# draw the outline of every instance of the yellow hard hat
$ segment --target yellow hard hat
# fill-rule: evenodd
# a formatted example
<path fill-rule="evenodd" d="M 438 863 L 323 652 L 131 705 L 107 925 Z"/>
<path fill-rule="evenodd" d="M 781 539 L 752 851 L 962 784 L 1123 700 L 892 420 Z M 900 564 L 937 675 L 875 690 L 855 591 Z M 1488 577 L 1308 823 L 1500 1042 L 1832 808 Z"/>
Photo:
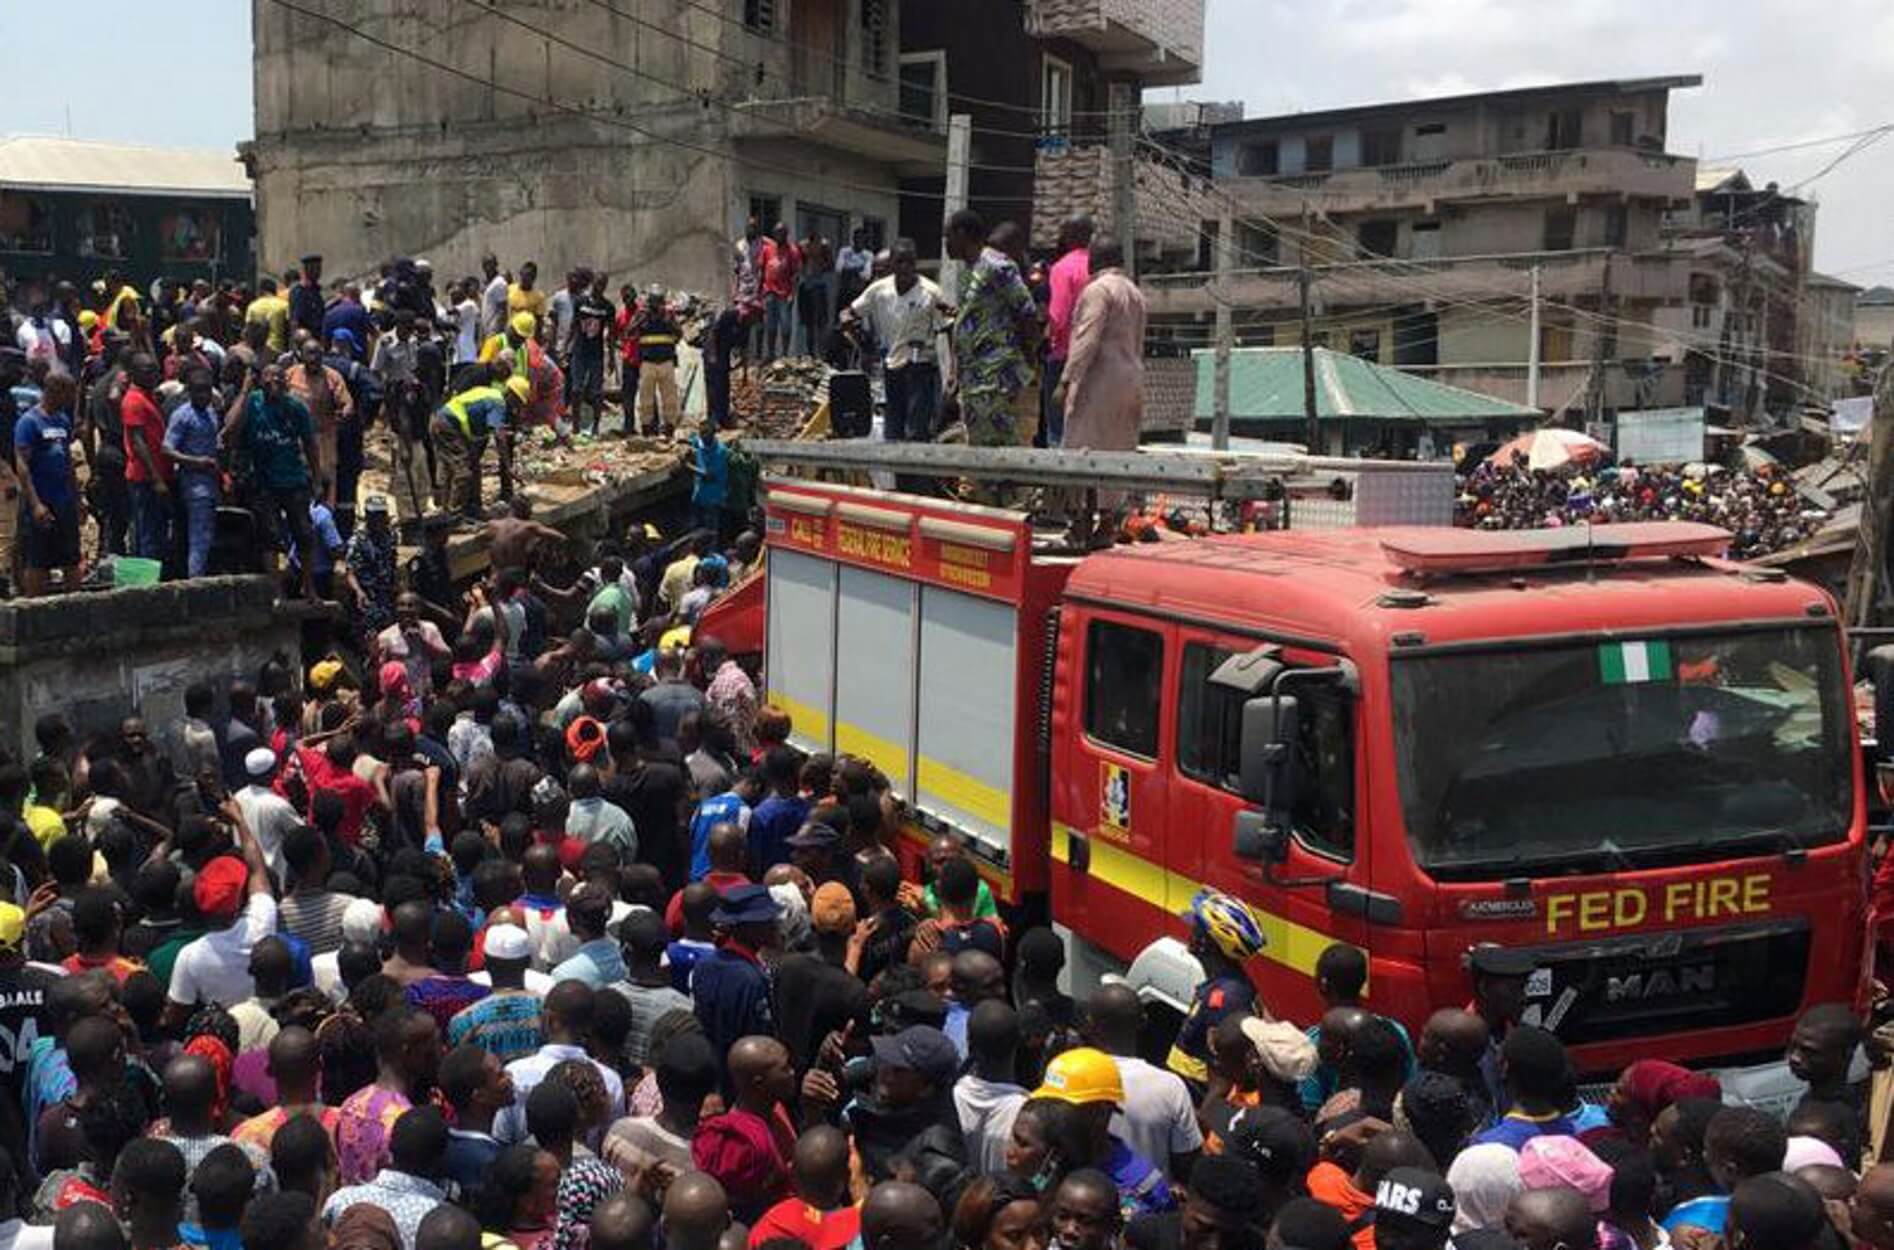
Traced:
<path fill-rule="evenodd" d="M 534 334 L 536 327 L 536 319 L 533 313 L 522 311 L 513 315 L 509 323 L 512 330 L 522 338 L 529 338 Z"/>
<path fill-rule="evenodd" d="M 513 374 L 506 379 L 504 386 L 506 391 L 523 405 L 531 401 L 531 385 L 527 378 L 518 374 Z"/>
<path fill-rule="evenodd" d="M 97 312 L 83 309 L 79 315 L 79 323 L 82 329 L 89 332 L 98 325 L 99 319 Z"/>
<path fill-rule="evenodd" d="M 1117 1064 L 1109 1054 L 1095 1048 L 1083 1047 L 1062 1052 L 1049 1063 L 1040 1086 L 1030 1097 L 1051 1099 L 1077 1106 L 1097 1104 L 1122 1105 L 1124 1100 L 1123 1083 Z"/>

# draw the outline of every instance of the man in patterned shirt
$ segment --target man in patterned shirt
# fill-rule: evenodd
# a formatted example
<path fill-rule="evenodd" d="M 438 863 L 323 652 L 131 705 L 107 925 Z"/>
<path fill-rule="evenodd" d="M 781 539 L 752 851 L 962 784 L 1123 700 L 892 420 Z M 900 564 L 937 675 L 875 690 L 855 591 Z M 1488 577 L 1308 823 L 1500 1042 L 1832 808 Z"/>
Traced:
<path fill-rule="evenodd" d="M 372 1180 L 391 1158 L 391 1132 L 403 1116 L 434 1087 L 442 1050 L 440 1031 L 432 1016 L 420 1009 L 404 1005 L 390 1009 L 375 1021 L 374 1032 L 379 1065 L 376 1080 L 343 1101 L 335 1134 L 341 1182 L 360 1186 Z M 441 1150 L 445 1149 L 446 1134 L 443 1126 Z"/>
<path fill-rule="evenodd" d="M 590 1223 L 594 1209 L 605 1199 L 625 1189 L 625 1176 L 615 1167 L 589 1153 L 579 1154 L 574 1145 L 585 1129 L 577 1096 L 563 1081 L 547 1079 L 534 1088 L 526 1103 L 526 1127 L 539 1148 L 552 1154 L 562 1166 L 556 1200 L 557 1220 L 548 1250 L 588 1250 Z"/>
<path fill-rule="evenodd" d="M 963 208 L 947 220 L 948 253 L 967 265 L 951 333 L 956 372 L 955 391 L 970 444 L 977 446 L 1021 446 L 1030 441 L 1032 430 L 1021 428 L 1019 398 L 1032 378 L 1028 355 L 1038 333 L 1036 305 L 1013 260 L 989 243 L 984 221 L 976 211 Z"/>
<path fill-rule="evenodd" d="M 491 979 L 492 993 L 459 1011 L 449 1022 L 446 1036 L 451 1047 L 471 1043 L 497 1056 L 503 1064 L 535 1054 L 544 1042 L 541 996 L 524 987 L 531 954 L 531 941 L 524 928 L 508 923 L 497 923 L 486 929 L 484 945 L 485 970 Z"/>
<path fill-rule="evenodd" d="M 447 1201 L 447 1193 L 440 1182 L 449 1139 L 448 1128 L 442 1113 L 433 1107 L 417 1107 L 404 1112 L 395 1123 L 389 1138 L 389 1164 L 380 1168 L 371 1181 L 338 1189 L 323 1208 L 323 1223 L 332 1227 L 337 1219 L 352 1206 L 365 1202 L 388 1212 L 401 1238 L 403 1250 L 415 1250 L 419 1225 L 430 1212 Z"/>

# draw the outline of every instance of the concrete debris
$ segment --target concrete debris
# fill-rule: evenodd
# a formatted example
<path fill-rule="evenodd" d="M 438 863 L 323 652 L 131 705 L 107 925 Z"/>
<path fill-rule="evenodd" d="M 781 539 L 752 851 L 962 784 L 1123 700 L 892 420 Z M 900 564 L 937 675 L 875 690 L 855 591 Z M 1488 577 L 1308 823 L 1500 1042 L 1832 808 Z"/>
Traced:
<path fill-rule="evenodd" d="M 794 438 L 819 406 L 826 401 L 828 380 L 832 370 L 826 363 L 815 357 L 782 357 L 758 369 L 738 369 L 732 377 L 732 410 L 746 432 L 757 437 Z"/>

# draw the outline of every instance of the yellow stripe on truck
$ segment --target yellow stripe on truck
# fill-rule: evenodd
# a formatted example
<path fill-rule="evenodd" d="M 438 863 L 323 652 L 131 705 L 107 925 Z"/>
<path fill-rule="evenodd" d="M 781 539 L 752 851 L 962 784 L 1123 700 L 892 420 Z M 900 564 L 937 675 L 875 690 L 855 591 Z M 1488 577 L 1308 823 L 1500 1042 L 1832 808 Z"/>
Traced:
<path fill-rule="evenodd" d="M 1101 838 L 1090 837 L 1089 867 L 1086 875 L 1175 915 L 1183 912 L 1202 885 L 1198 881 L 1168 869 Z M 1246 898 L 1259 920 L 1267 942 L 1262 957 L 1313 979 L 1318 956 L 1338 939 L 1257 906 L 1254 900 Z M 1055 821 L 1051 846 L 1052 860 L 1070 869 L 1070 835 L 1078 831 Z"/>
<path fill-rule="evenodd" d="M 766 693 L 766 701 L 780 708 L 790 716 L 793 732 L 820 743 L 827 744 L 830 740 L 830 726 L 828 714 L 813 705 L 794 698 L 779 690 L 772 689 Z"/>
<path fill-rule="evenodd" d="M 848 721 L 837 721 L 835 729 L 835 752 L 867 759 L 891 779 L 898 790 L 906 788 L 909 768 L 909 753 L 895 742 L 870 732 Z"/>
<path fill-rule="evenodd" d="M 936 759 L 922 755 L 919 760 L 917 789 L 922 796 L 933 796 L 1001 831 L 1011 830 L 1011 799 L 1007 793 Z"/>

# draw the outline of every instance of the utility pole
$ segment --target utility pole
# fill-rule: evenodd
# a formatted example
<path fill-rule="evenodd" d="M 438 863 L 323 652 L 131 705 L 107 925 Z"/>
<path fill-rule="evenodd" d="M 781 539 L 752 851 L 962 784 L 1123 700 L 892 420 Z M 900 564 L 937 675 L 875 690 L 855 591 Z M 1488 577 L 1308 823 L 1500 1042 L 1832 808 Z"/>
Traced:
<path fill-rule="evenodd" d="M 1536 410 L 1539 408 L 1539 389 L 1541 354 L 1540 298 L 1541 290 L 1541 267 L 1535 263 L 1530 270 L 1531 294 L 1526 401 L 1527 406 Z"/>
<path fill-rule="evenodd" d="M 1123 247 L 1126 275 L 1134 280 L 1137 276 L 1137 234 L 1134 139 L 1138 128 L 1138 96 L 1125 84 L 1113 83 L 1108 87 L 1109 111 L 1109 149 L 1113 167 L 1113 231 Z"/>
<path fill-rule="evenodd" d="M 1308 451 L 1312 455 L 1325 455 L 1320 435 L 1316 400 L 1310 302 L 1311 272 L 1303 253 L 1297 276 L 1299 294 L 1304 395 L 1304 410 Z"/>
<path fill-rule="evenodd" d="M 1227 196 L 1218 223 L 1215 265 L 1215 341 L 1212 443 L 1215 450 L 1226 450 L 1229 444 L 1231 416 L 1230 410 L 1231 358 L 1233 339 L 1233 313 L 1230 305 L 1228 285 L 1232 267 L 1234 221 Z"/>
<path fill-rule="evenodd" d="M 957 113 L 949 117 L 943 220 L 958 211 L 967 207 L 970 163 L 971 114 Z M 946 235 L 943 229 L 941 249 L 941 288 L 951 303 L 958 304 L 961 263 L 948 255 Z"/>
<path fill-rule="evenodd" d="M 1605 257 L 1605 268 L 1601 286 L 1599 328 L 1594 336 L 1592 365 L 1590 372 L 1586 405 L 1586 419 L 1587 423 L 1602 422 L 1606 396 L 1606 334 L 1611 333 L 1615 341 L 1615 323 L 1611 290 L 1611 256 Z"/>

